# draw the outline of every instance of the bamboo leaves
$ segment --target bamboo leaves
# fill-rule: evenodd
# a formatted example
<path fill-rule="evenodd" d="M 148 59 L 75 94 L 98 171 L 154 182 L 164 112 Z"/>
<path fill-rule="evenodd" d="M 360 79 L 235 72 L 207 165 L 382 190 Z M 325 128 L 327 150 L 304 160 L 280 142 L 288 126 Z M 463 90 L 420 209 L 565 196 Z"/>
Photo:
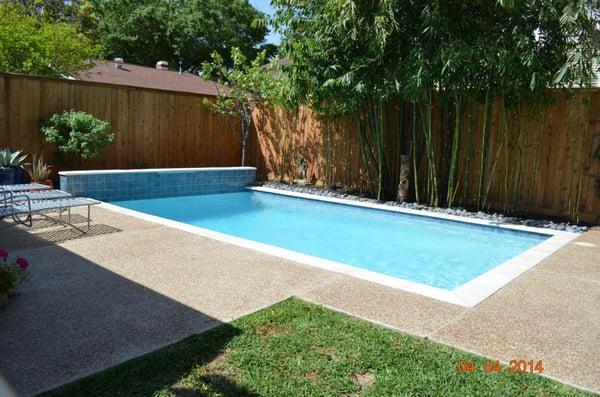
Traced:
<path fill-rule="evenodd" d="M 337 115 L 352 111 L 356 113 L 364 171 L 373 194 L 379 199 L 395 198 L 399 175 L 408 175 L 392 167 L 410 166 L 412 199 L 434 205 L 473 205 L 482 209 L 493 178 L 501 178 L 503 204 L 505 208 L 513 207 L 524 167 L 520 152 L 512 156 L 508 150 L 520 150 L 528 132 L 512 133 L 509 125 L 502 125 L 503 135 L 499 141 L 490 141 L 493 108 L 501 108 L 501 118 L 523 104 L 546 103 L 547 88 L 585 83 L 591 81 L 593 60 L 598 57 L 598 0 L 502 0 L 492 3 L 484 0 L 435 2 L 420 0 L 405 2 L 397 0 L 344 0 L 323 2 L 315 0 L 273 0 L 276 11 L 275 25 L 284 38 L 282 46 L 292 61 L 290 73 L 292 82 L 303 101 L 324 115 Z M 400 116 L 384 112 L 385 102 L 397 101 L 397 109 L 410 109 L 406 116 L 409 131 L 399 139 L 393 127 Z M 483 108 L 483 120 L 473 118 L 473 108 Z M 406 152 L 412 157 L 409 162 L 399 160 Z M 512 158 L 517 167 L 510 168 Z M 494 176 L 498 167 L 500 176 Z"/>

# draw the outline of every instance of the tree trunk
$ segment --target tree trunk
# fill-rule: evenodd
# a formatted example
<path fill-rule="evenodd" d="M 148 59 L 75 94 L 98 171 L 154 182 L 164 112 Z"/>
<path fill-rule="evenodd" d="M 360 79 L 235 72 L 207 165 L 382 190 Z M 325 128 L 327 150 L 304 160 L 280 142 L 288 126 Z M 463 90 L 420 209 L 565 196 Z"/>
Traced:
<path fill-rule="evenodd" d="M 250 131 L 252 124 L 252 120 L 251 109 L 250 112 L 244 114 L 241 118 L 242 140 L 241 167 L 245 166 L 246 159 L 247 143 Z"/>
<path fill-rule="evenodd" d="M 404 202 L 407 200 L 409 193 L 410 173 L 411 163 L 411 156 L 402 154 L 399 159 L 400 159 L 399 183 L 398 185 L 397 202 Z"/>
<path fill-rule="evenodd" d="M 248 134 L 247 133 L 247 127 L 245 127 L 242 138 L 242 146 L 241 161 L 241 165 L 242 167 L 245 166 L 246 148 Z"/>

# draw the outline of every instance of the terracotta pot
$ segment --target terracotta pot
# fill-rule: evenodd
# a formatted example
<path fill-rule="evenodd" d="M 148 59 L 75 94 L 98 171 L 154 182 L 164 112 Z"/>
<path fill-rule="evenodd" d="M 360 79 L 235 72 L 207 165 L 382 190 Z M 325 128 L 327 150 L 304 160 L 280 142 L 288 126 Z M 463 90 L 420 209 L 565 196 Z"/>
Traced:
<path fill-rule="evenodd" d="M 32 181 L 32 183 L 40 184 L 43 185 L 48 186 L 51 190 L 53 187 L 53 181 L 50 179 L 42 181 Z M 40 189 L 32 189 L 32 191 L 35 191 Z"/>
<path fill-rule="evenodd" d="M 0 308 L 2 308 L 8 304 L 8 293 L 4 292 L 0 292 Z"/>
<path fill-rule="evenodd" d="M 46 186 L 53 188 L 53 181 L 50 179 L 46 179 L 48 180 L 41 181 L 37 181 L 35 182 Z"/>

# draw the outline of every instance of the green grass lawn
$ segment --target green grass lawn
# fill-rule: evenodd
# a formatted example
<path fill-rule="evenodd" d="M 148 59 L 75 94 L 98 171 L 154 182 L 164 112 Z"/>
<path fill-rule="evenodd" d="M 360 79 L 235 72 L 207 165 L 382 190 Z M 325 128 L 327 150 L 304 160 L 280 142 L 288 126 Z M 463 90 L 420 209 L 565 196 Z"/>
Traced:
<path fill-rule="evenodd" d="M 44 395 L 51 396 L 152 396 L 349 396 L 353 395 L 376 396 L 513 396 L 556 396 L 587 395 L 581 391 L 537 375 L 527 374 L 509 375 L 504 367 L 500 373 L 484 373 L 482 357 L 388 329 L 315 305 L 292 298 L 273 306 L 216 328 L 206 333 L 193 336 L 160 350 L 67 385 Z M 461 374 L 457 372 L 456 363 L 459 359 L 475 361 L 475 373 Z"/>

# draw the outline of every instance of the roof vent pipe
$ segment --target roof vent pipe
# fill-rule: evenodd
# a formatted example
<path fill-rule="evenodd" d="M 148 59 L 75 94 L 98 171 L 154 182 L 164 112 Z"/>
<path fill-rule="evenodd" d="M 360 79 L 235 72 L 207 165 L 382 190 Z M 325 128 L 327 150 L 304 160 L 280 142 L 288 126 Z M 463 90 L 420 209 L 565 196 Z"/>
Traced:
<path fill-rule="evenodd" d="M 168 62 L 164 61 L 158 61 L 156 64 L 156 69 L 161 70 L 169 70 L 169 67 Z"/>
<path fill-rule="evenodd" d="M 122 69 L 124 61 L 123 58 L 117 57 L 118 58 L 114 58 L 115 68 L 120 69 Z"/>

